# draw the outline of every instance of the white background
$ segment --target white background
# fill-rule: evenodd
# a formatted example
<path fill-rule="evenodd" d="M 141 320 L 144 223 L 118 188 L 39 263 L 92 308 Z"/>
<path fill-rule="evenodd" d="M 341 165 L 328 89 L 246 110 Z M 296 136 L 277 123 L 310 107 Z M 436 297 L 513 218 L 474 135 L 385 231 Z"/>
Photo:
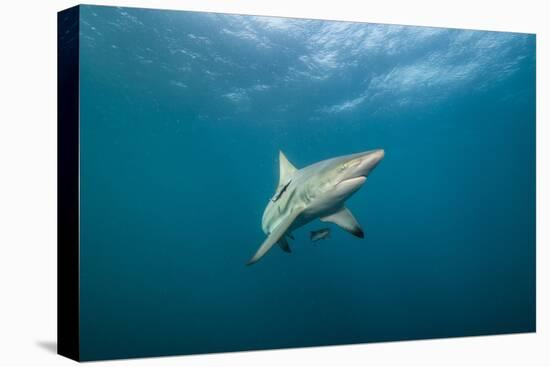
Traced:
<path fill-rule="evenodd" d="M 71 1 L 30 1 L 3 2 L 0 14 L 0 92 L 0 306 L 0 366 L 30 366 L 69 365 L 75 363 L 55 354 L 56 326 L 56 12 L 78 3 Z M 337 364 L 349 366 L 382 365 L 460 366 L 469 365 L 549 365 L 550 334 L 549 329 L 548 243 L 549 235 L 548 196 L 549 138 L 548 118 L 549 88 L 549 10 L 544 9 L 544 1 L 525 0 L 508 3 L 504 1 L 458 0 L 453 1 L 405 0 L 354 1 L 348 0 L 306 2 L 297 0 L 254 0 L 133 1 L 113 0 L 113 2 L 95 1 L 96 4 L 211 11 L 247 14 L 270 15 L 496 30 L 537 33 L 537 330 L 537 334 L 461 338 L 425 341 L 368 344 L 364 345 L 221 354 L 202 356 L 155 358 L 100 362 L 93 365 L 178 366 L 251 366 L 310 365 L 329 366 Z M 512 166 L 509 175 L 515 175 Z"/>

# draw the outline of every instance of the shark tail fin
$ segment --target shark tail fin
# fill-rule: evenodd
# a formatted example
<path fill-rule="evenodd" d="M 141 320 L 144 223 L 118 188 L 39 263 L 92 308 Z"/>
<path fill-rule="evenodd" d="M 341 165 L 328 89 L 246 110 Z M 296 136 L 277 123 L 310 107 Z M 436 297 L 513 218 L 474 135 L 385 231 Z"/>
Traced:
<path fill-rule="evenodd" d="M 278 242 L 278 244 L 283 251 L 289 253 L 291 253 L 292 252 L 288 242 L 286 238 L 283 236 Z"/>

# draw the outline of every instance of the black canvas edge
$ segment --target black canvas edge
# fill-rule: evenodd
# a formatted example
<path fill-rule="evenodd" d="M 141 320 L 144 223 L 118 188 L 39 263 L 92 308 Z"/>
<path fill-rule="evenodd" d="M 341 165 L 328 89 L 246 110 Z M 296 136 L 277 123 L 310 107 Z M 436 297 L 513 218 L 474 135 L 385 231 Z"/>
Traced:
<path fill-rule="evenodd" d="M 59 12 L 57 16 L 57 163 L 57 222 L 57 353 L 74 360 L 80 361 L 79 299 L 79 22 L 80 12 L 79 5 Z"/>

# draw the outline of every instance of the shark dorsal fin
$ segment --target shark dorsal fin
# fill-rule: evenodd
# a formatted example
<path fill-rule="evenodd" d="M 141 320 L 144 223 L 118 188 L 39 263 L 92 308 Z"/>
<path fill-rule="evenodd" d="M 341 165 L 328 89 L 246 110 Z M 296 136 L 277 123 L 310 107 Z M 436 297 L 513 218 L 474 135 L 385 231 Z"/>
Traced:
<path fill-rule="evenodd" d="M 293 164 L 289 162 L 289 161 L 285 155 L 282 151 L 279 151 L 279 164 L 280 162 L 279 180 L 278 187 L 285 186 L 283 185 L 287 184 L 291 176 L 297 169 Z"/>

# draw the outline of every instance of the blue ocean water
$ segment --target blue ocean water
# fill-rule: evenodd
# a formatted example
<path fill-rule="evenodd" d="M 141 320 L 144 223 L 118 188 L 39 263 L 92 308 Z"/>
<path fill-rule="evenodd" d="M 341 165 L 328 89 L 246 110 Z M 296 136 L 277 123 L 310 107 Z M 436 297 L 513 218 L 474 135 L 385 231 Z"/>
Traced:
<path fill-rule="evenodd" d="M 81 236 L 80 259 L 81 355 L 83 360 L 355 343 L 535 331 L 535 35 L 421 27 L 105 7 L 81 6 L 80 41 Z M 299 168 L 321 160 L 376 148 L 385 149 L 385 157 L 363 188 L 346 203 L 367 233 L 363 241 L 331 225 L 331 239 L 312 245 L 308 232 L 328 225 L 316 221 L 294 232 L 291 255 L 275 247 L 256 265 L 244 266 L 266 237 L 261 230 L 261 216 L 277 184 L 279 149 Z"/>

